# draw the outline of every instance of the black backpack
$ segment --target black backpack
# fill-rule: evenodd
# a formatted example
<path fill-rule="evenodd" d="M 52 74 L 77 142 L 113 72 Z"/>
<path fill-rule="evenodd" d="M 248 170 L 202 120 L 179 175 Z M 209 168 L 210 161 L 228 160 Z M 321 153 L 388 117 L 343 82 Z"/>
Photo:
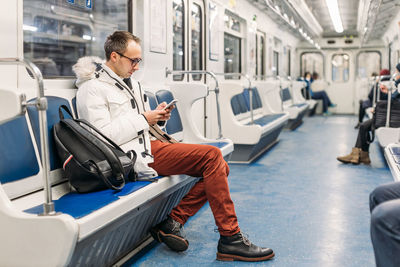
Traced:
<path fill-rule="evenodd" d="M 72 114 L 66 106 L 62 105 L 59 109 L 60 122 L 54 125 L 53 132 L 57 151 L 63 165 L 64 172 L 70 183 L 79 193 L 84 193 L 102 190 L 109 188 L 115 190 L 119 190 L 123 188 L 126 181 L 137 181 L 137 175 L 134 170 L 134 164 L 136 160 L 136 154 L 133 150 L 126 153 L 116 144 L 87 121 L 80 119 L 72 119 Z M 80 124 L 83 124 L 100 135 L 104 139 L 101 139 L 86 128 Z M 71 119 L 64 117 L 62 110 L 63 108 L 71 117 Z"/>

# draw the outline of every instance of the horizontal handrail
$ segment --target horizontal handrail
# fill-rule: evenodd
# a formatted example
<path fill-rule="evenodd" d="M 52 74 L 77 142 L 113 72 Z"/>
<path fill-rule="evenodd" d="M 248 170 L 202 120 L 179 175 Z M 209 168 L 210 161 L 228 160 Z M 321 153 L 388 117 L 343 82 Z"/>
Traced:
<path fill-rule="evenodd" d="M 209 91 L 211 91 L 215 92 L 217 110 L 217 114 L 218 132 L 218 139 L 222 139 L 222 135 L 221 116 L 220 114 L 219 93 L 219 85 L 218 80 L 216 76 L 213 72 L 202 70 L 193 70 L 189 71 L 181 70 L 170 70 L 167 68 L 165 69 L 166 77 L 168 77 L 168 75 L 187 74 L 202 74 L 209 75 L 213 78 L 215 82 L 215 86 L 214 90 L 208 90 L 207 95 Z"/>
<path fill-rule="evenodd" d="M 42 76 L 41 72 L 37 66 L 28 60 L 24 59 L 14 58 L 0 58 L 0 65 L 24 65 L 30 71 L 37 82 L 38 88 L 38 97 L 32 105 L 35 105 L 39 113 L 39 123 L 41 146 L 41 160 L 43 172 L 44 173 L 43 177 L 45 197 L 45 201 L 43 205 L 43 215 L 51 215 L 55 214 L 54 209 L 54 204 L 52 201 L 52 194 L 50 186 L 49 177 L 50 167 L 49 153 L 47 123 L 47 118 L 46 111 L 48 107 L 47 100 L 44 96 L 43 76 Z"/>

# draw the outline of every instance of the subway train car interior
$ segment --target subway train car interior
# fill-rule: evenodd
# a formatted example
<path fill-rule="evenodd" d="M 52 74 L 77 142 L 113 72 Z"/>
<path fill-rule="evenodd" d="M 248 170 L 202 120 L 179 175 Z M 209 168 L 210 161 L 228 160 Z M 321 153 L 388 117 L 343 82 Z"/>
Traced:
<path fill-rule="evenodd" d="M 0 56 L 0 266 L 316 266 L 400 266 L 400 0 L 15 0 L 2 2 Z"/>

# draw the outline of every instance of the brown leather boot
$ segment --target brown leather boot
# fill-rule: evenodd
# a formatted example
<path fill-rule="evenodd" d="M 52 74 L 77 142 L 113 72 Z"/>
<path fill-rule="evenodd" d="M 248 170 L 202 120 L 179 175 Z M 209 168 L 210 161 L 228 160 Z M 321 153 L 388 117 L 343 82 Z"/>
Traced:
<path fill-rule="evenodd" d="M 371 161 L 369 157 L 369 152 L 367 151 L 362 151 L 361 149 L 359 160 L 360 163 L 363 163 L 368 165 L 372 162 Z"/>
<path fill-rule="evenodd" d="M 337 156 L 337 160 L 343 163 L 347 163 L 358 164 L 360 163 L 360 157 L 361 149 L 359 148 L 354 147 L 353 149 L 352 147 L 352 151 L 349 155 L 338 157 Z"/>

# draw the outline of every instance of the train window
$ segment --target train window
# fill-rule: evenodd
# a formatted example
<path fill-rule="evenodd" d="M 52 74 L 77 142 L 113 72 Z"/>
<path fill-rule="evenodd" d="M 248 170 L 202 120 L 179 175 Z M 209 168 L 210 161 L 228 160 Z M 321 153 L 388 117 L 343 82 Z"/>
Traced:
<path fill-rule="evenodd" d="M 230 13 L 225 13 L 224 22 L 225 20 L 225 27 L 231 30 L 235 31 L 239 33 L 241 32 L 241 29 L 240 20 L 238 19 L 234 16 L 229 14 Z"/>
<path fill-rule="evenodd" d="M 275 51 L 273 53 L 273 65 L 272 69 L 273 73 L 275 76 L 279 75 L 279 52 Z"/>
<path fill-rule="evenodd" d="M 225 33 L 224 36 L 224 72 L 227 73 L 240 73 L 241 71 L 241 39 L 238 37 Z M 229 76 L 225 78 L 229 79 Z"/>
<path fill-rule="evenodd" d="M 259 32 L 257 32 L 256 39 L 256 75 L 259 76 L 264 76 L 265 74 L 265 38 L 263 33 Z"/>
<path fill-rule="evenodd" d="M 192 70 L 202 70 L 202 12 L 201 7 L 197 4 L 193 3 L 192 7 L 191 16 L 191 55 L 191 60 Z M 202 76 L 198 74 L 193 76 L 192 74 L 193 80 L 200 80 Z"/>
<path fill-rule="evenodd" d="M 284 52 L 283 72 L 284 75 L 290 76 L 291 70 L 290 72 L 291 64 L 290 60 L 291 56 L 291 50 L 290 46 L 285 46 L 283 50 Z"/>
<path fill-rule="evenodd" d="M 368 51 L 364 52 L 360 52 L 357 56 L 357 74 L 359 78 L 365 78 L 369 77 L 374 73 L 379 73 L 379 72 L 381 68 L 381 56 L 379 52 L 377 51 Z"/>
<path fill-rule="evenodd" d="M 173 70 L 184 70 L 184 59 L 185 61 L 184 52 L 184 4 L 183 0 L 174 0 L 173 3 Z M 174 75 L 173 78 L 174 81 L 179 81 L 183 80 L 184 75 Z"/>
<path fill-rule="evenodd" d="M 332 66 L 332 81 L 335 82 L 347 82 L 349 79 L 349 56 L 346 54 L 336 54 L 332 56 L 331 64 Z"/>
<path fill-rule="evenodd" d="M 324 79 L 324 67 L 323 69 L 324 63 L 324 58 L 322 54 L 320 53 L 311 52 L 301 53 L 301 58 L 300 63 L 301 65 L 300 70 L 301 75 L 303 75 L 307 72 L 314 73 L 314 72 L 318 73 L 321 78 Z"/>
<path fill-rule="evenodd" d="M 115 30 L 128 30 L 128 23 L 127 0 L 121 0 L 107 1 L 107 0 L 89 1 L 35 0 L 37 1 L 24 0 L 23 5 L 23 31 L 24 57 L 37 65 L 42 72 L 44 78 L 71 77 L 75 76 L 72 71 L 72 67 L 80 57 L 87 56 L 98 56 L 104 58 L 103 44 L 107 36 Z"/>

